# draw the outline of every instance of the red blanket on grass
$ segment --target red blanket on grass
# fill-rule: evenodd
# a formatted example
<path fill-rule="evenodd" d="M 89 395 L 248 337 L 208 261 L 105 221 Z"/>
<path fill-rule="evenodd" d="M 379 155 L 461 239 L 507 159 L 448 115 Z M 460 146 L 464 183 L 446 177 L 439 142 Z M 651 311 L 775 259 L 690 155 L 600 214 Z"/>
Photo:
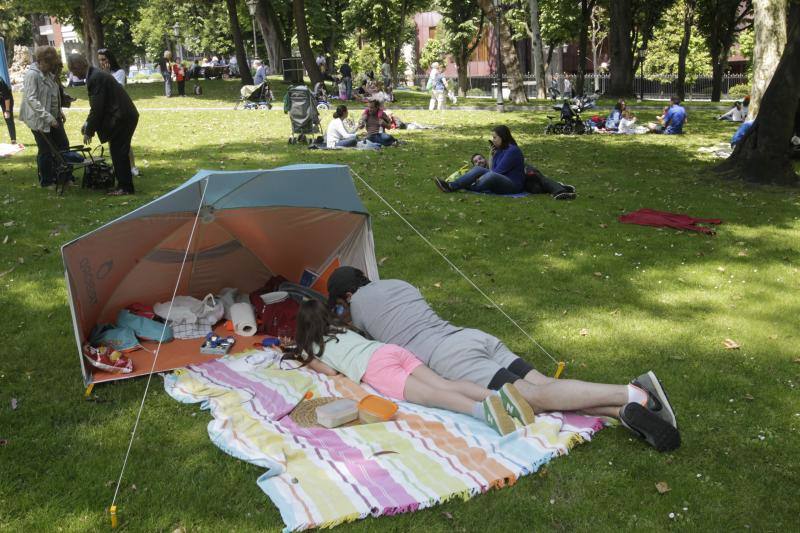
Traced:
<path fill-rule="evenodd" d="M 682 230 L 687 230 L 700 232 L 711 235 L 716 234 L 713 228 L 698 225 L 698 223 L 709 224 L 722 224 L 722 219 L 714 219 L 698 218 L 683 214 L 679 214 L 659 211 L 648 209 L 639 209 L 641 210 L 619 216 L 618 219 L 621 223 L 628 223 L 648 226 L 665 227 L 669 227 Z"/>

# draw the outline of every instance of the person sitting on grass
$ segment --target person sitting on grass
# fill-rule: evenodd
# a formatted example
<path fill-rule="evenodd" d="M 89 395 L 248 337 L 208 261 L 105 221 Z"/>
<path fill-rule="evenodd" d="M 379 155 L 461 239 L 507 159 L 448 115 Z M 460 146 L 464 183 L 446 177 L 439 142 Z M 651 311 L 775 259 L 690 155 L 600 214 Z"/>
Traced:
<path fill-rule="evenodd" d="M 656 117 L 660 120 L 658 124 L 649 124 L 648 127 L 651 133 L 664 134 L 670 135 L 683 133 L 682 129 L 687 120 L 687 116 L 686 109 L 680 105 L 681 101 L 679 97 L 673 96 L 670 100 L 670 106 L 664 108 L 663 115 Z"/>
<path fill-rule="evenodd" d="M 364 111 L 358 124 L 358 129 L 366 128 L 367 132 L 367 140 L 373 143 L 379 144 L 383 146 L 390 146 L 398 144 L 397 139 L 391 135 L 384 132 L 383 129 L 388 129 L 391 125 L 391 119 L 388 114 L 383 109 L 383 100 L 380 96 L 376 95 L 370 98 L 369 105 Z"/>
<path fill-rule="evenodd" d="M 513 383 L 526 402 L 536 411 L 580 411 L 590 415 L 616 417 L 636 435 L 643 438 L 659 451 L 668 451 L 680 447 L 680 438 L 674 413 L 662 384 L 652 371 L 643 374 L 626 385 L 594 383 L 570 379 L 556 379 L 545 376 L 515 354 L 497 338 L 477 329 L 459 327 L 440 318 L 425 300 L 417 288 L 404 281 L 395 279 L 370 281 L 361 270 L 350 266 L 343 266 L 336 269 L 328 279 L 329 305 L 339 317 L 380 342 L 398 345 L 411 352 L 439 376 L 452 381 L 466 380 L 491 390 L 498 390 L 508 383 Z"/>
<path fill-rule="evenodd" d="M 732 137 L 730 142 L 731 148 L 734 148 L 745 136 L 754 124 L 754 120 L 747 120 L 740 125 L 737 130 Z"/>
<path fill-rule="evenodd" d="M 347 118 L 348 114 L 347 106 L 343 105 L 339 105 L 336 109 L 326 131 L 326 144 L 328 148 L 347 147 L 355 147 L 358 141 L 356 134 L 348 132 L 343 121 Z"/>
<path fill-rule="evenodd" d="M 622 117 L 618 126 L 618 134 L 643 134 L 648 132 L 647 128 L 643 126 L 636 126 L 636 118 L 634 114 L 627 109 L 622 113 Z"/>
<path fill-rule="evenodd" d="M 611 131 L 616 131 L 622 118 L 622 114 L 626 109 L 626 105 L 624 99 L 619 99 L 611 113 L 608 116 L 605 122 L 605 129 Z"/>
<path fill-rule="evenodd" d="M 295 339 L 297 346 L 294 356 L 315 371 L 330 376 L 341 373 L 356 383 L 364 382 L 388 398 L 452 411 L 472 416 L 488 425 L 501 435 L 512 433 L 516 428 L 513 418 L 518 418 L 523 425 L 532 424 L 535 419 L 533 410 L 512 384 L 507 383 L 495 393 L 470 381 L 453 381 L 442 378 L 421 362 L 414 354 L 399 346 L 366 339 L 347 324 L 330 312 L 322 302 L 312 299 L 302 303 L 297 315 Z"/>
<path fill-rule="evenodd" d="M 501 125 L 494 128 L 492 138 L 490 142 L 492 153 L 492 160 L 491 169 L 480 166 L 475 166 L 460 177 L 449 183 L 439 178 L 434 178 L 434 182 L 442 192 L 453 192 L 463 189 L 479 192 L 487 192 L 497 194 L 515 194 L 523 191 L 525 184 L 525 163 L 523 155 L 507 126 Z"/>
<path fill-rule="evenodd" d="M 721 120 L 737 122 L 743 122 L 746 117 L 746 111 L 743 110 L 743 104 L 737 101 L 731 109 L 718 117 L 718 120 Z"/>

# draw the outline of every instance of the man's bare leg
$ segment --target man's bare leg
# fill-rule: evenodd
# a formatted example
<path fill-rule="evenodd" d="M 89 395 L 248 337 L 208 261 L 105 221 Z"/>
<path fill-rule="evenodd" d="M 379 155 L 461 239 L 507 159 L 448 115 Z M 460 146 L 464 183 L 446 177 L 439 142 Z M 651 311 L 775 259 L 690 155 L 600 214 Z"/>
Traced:
<path fill-rule="evenodd" d="M 588 409 L 606 408 L 610 406 L 618 406 L 617 409 L 628 402 L 628 389 L 626 385 L 614 385 L 593 383 L 569 379 L 549 380 L 550 381 L 540 385 L 535 385 L 527 380 L 518 380 L 515 385 L 524 398 L 537 412 L 544 411 L 582 411 L 587 412 Z M 609 410 L 603 409 L 604 416 Z"/>

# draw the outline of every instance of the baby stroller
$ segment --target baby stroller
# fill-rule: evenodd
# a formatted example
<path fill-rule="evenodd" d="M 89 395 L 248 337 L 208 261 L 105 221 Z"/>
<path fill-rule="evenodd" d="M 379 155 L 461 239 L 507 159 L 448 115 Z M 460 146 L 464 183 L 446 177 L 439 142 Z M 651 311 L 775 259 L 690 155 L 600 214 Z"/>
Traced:
<path fill-rule="evenodd" d="M 586 123 L 580 118 L 580 113 L 585 109 L 581 101 L 572 102 L 566 98 L 561 106 L 553 106 L 554 110 L 560 111 L 560 122 L 554 122 L 554 117 L 550 116 L 547 117 L 549 121 L 544 132 L 546 135 L 555 134 L 582 134 L 591 133 L 591 127 L 587 127 Z"/>
<path fill-rule="evenodd" d="M 310 90 L 303 85 L 288 88 L 284 101 L 284 112 L 289 114 L 290 121 L 292 128 L 292 136 L 288 139 L 289 144 L 294 144 L 298 142 L 303 142 L 312 143 L 314 134 L 322 135 L 320 120 L 317 107 L 317 102 Z"/>
<path fill-rule="evenodd" d="M 274 98 L 269 82 L 265 81 L 258 85 L 245 85 L 241 87 L 240 92 L 241 97 L 240 101 L 235 104 L 234 111 L 241 105 L 243 109 L 271 109 L 271 102 Z"/>
<path fill-rule="evenodd" d="M 314 88 L 314 96 L 317 102 L 316 106 L 317 110 L 321 111 L 330 109 L 329 97 L 324 82 L 318 82 Z"/>

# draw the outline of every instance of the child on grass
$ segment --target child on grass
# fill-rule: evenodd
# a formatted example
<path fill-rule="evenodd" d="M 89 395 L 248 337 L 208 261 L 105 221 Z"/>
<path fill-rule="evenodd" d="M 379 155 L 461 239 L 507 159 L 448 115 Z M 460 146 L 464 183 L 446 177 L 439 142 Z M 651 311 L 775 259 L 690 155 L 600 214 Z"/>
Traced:
<path fill-rule="evenodd" d="M 335 316 L 320 301 L 310 300 L 302 303 L 297 316 L 296 339 L 296 354 L 315 371 L 328 375 L 344 374 L 356 383 L 363 381 L 387 397 L 431 407 L 441 408 L 469 415 L 484 422 L 503 436 L 516 429 L 513 417 L 526 425 L 534 422 L 534 412 L 512 384 L 507 384 L 495 393 L 469 381 L 451 381 L 438 376 L 411 353 L 399 346 L 366 339 Z"/>

